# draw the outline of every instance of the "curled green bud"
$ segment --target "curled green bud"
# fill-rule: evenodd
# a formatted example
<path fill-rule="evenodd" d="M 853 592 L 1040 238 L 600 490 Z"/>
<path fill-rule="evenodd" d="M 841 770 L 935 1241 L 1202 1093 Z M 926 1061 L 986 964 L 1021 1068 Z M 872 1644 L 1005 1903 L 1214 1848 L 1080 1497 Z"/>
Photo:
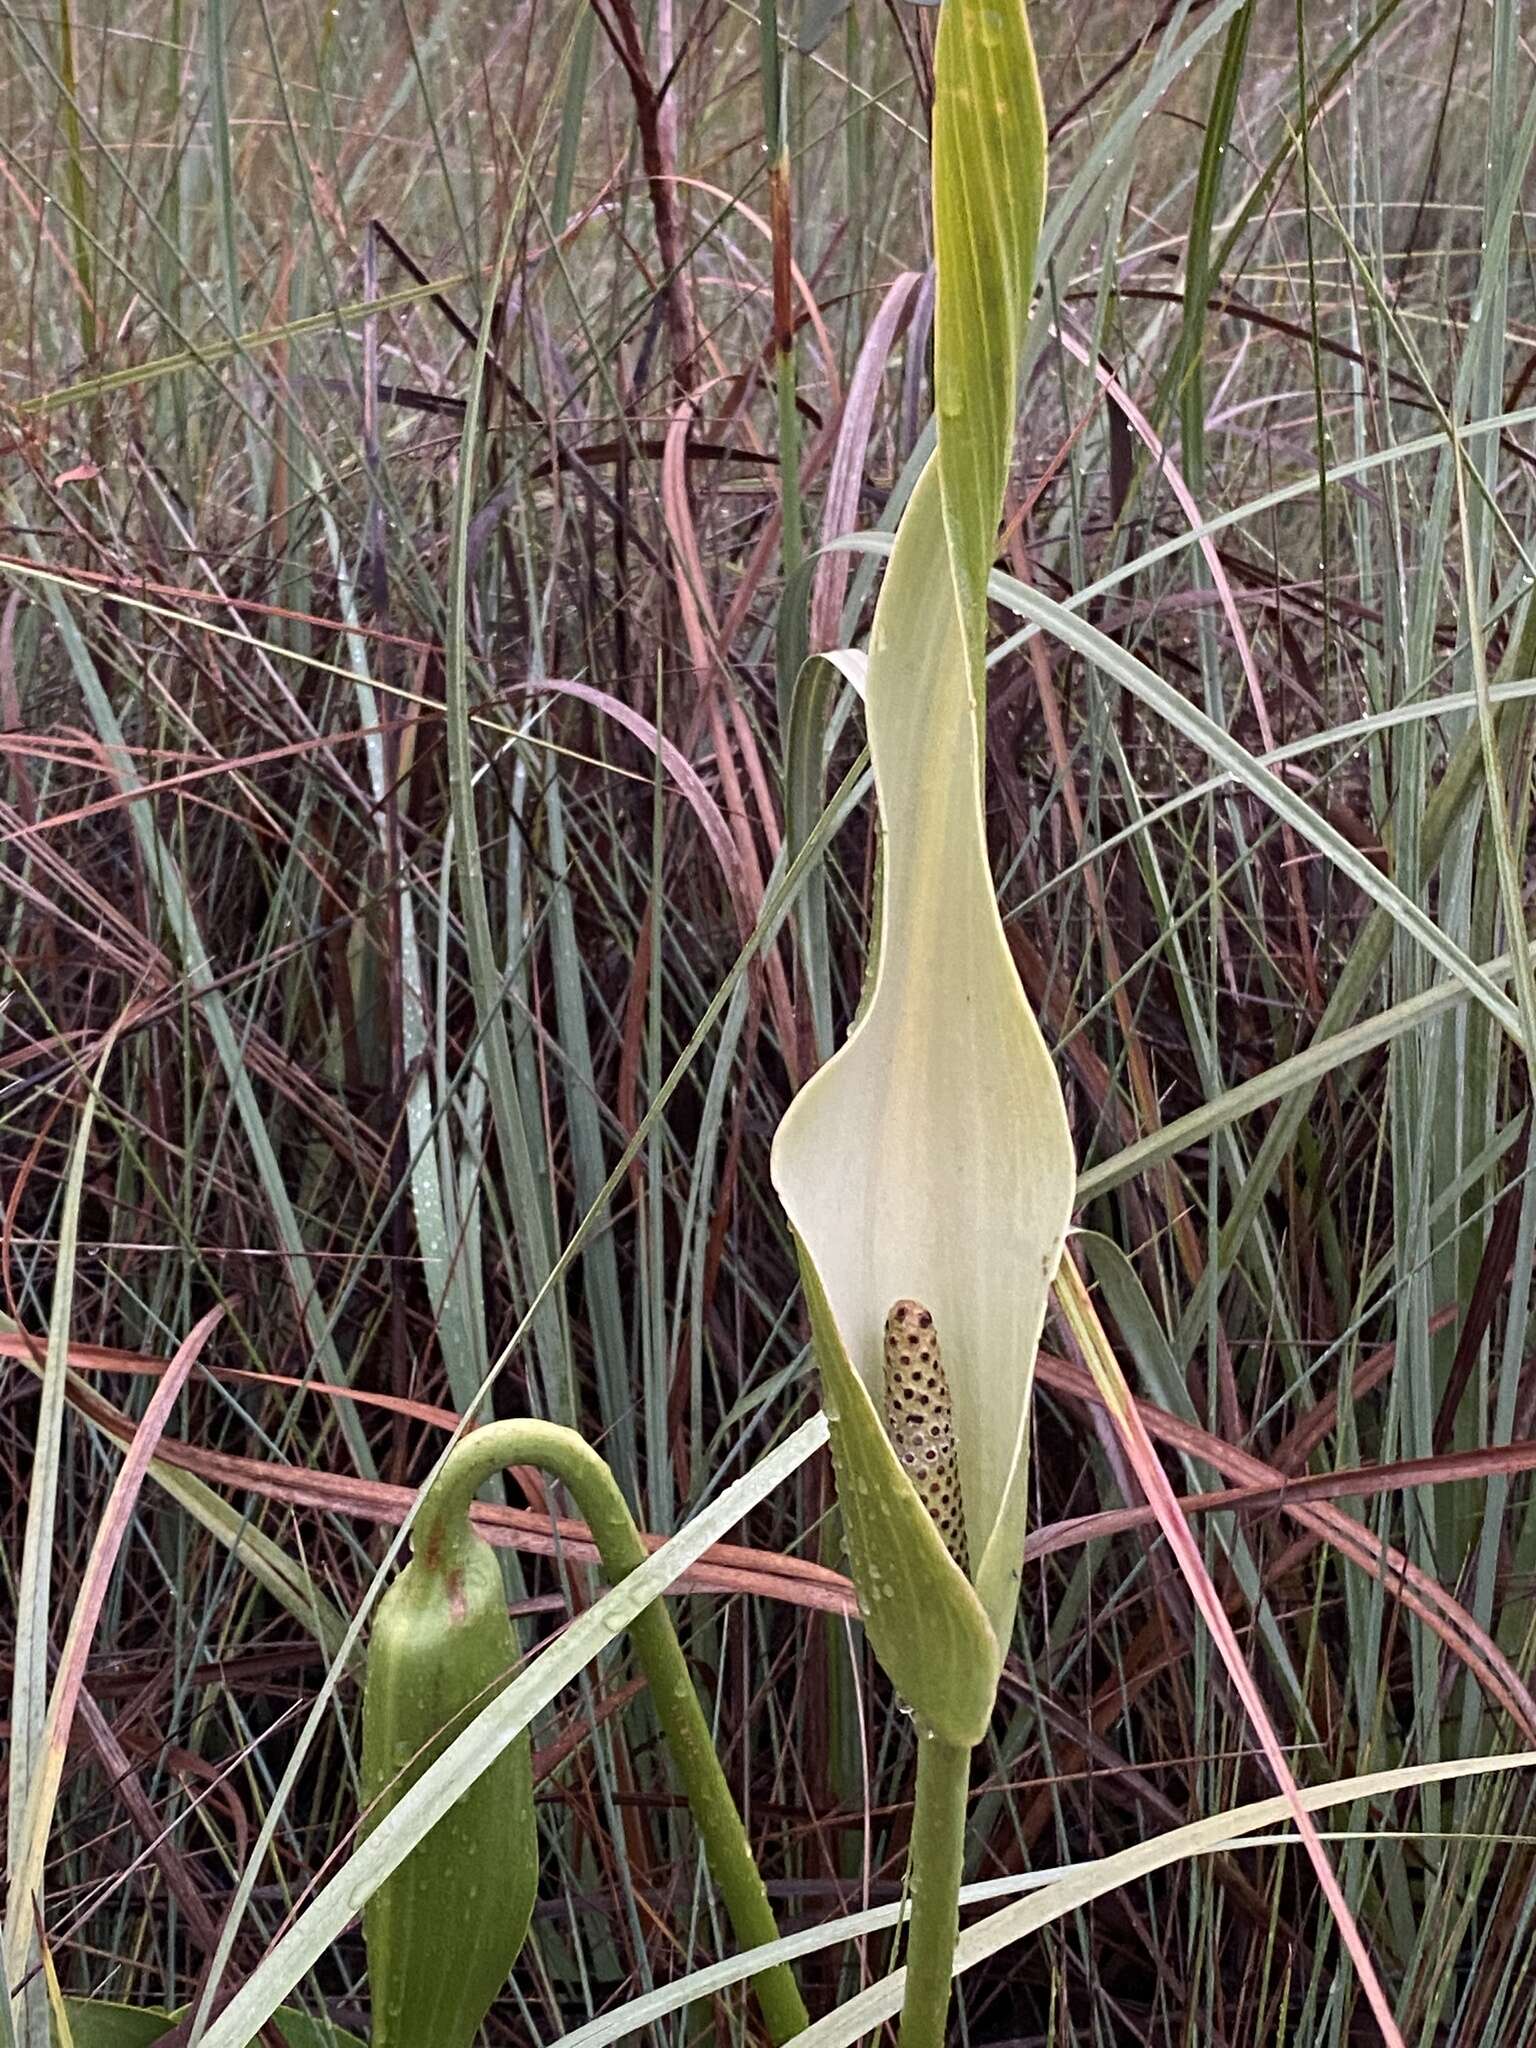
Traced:
<path fill-rule="evenodd" d="M 416 1523 L 413 1561 L 381 1603 L 371 1643 L 364 1717 L 363 1787 L 374 1823 L 502 1687 L 518 1654 L 494 1553 L 469 1525 L 473 1497 L 489 1477 L 511 1465 L 534 1465 L 566 1485 L 587 1523 L 610 1582 L 616 1586 L 644 1563 L 647 1551 L 622 1494 L 604 1461 L 573 1430 L 526 1418 L 487 1423 L 453 1447 L 429 1485 Z M 526 1729 L 418 1845 L 364 1908 L 374 2013 L 372 2048 L 467 2048 L 514 1962 L 528 1928 L 537 1880 L 529 1743 Z M 650 1685 L 652 1702 L 697 1823 L 711 1871 L 743 1948 L 763 1948 L 779 1939 L 775 1918 L 665 1603 L 656 1599 L 633 1613 L 630 1630 Z M 787 2043 L 809 2025 L 790 1967 L 779 1960 L 752 1978 L 773 2043 Z"/>
<path fill-rule="evenodd" d="M 969 1576 L 967 1540 L 950 1392 L 933 1316 L 921 1303 L 903 1298 L 891 1307 L 885 1321 L 883 1399 L 886 1428 L 900 1463 L 919 1495 L 954 1562 Z"/>
<path fill-rule="evenodd" d="M 527 1935 L 537 1884 L 537 1838 L 532 1792 L 530 1737 L 526 1730 L 474 1783 L 369 1900 L 363 1912 L 373 2009 L 372 2048 L 468 2048 L 512 1968 Z M 463 1511 L 422 1521 L 416 1554 L 380 1602 L 371 1633 L 364 1696 L 362 1783 L 366 1830 L 377 1824 L 448 1744 L 507 1682 L 520 1656 L 495 1552 L 471 1528 Z"/>

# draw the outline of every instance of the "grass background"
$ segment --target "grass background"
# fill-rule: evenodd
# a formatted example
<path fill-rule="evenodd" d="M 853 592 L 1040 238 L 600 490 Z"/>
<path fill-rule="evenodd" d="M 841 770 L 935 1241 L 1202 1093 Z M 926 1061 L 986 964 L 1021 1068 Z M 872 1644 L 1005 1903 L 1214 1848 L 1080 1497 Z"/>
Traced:
<path fill-rule="evenodd" d="M 8 292 L 0 327 L 0 913 L 7 1675 L 29 1659 L 22 1540 L 29 1470 L 49 1487 L 57 1644 L 133 1417 L 199 1315 L 222 1311 L 116 1559 L 51 1840 L 47 1932 L 66 1987 L 172 2003 L 195 1986 L 333 1640 L 451 1419 L 476 1403 L 579 1423 L 610 1459 L 647 1529 L 669 1533 L 815 1404 L 792 1261 L 765 1169 L 776 1119 L 856 1002 L 873 873 L 868 803 L 843 819 L 793 926 L 749 972 L 738 957 L 783 874 L 793 788 L 833 787 L 858 756 L 857 706 L 799 654 L 858 641 L 875 565 L 819 541 L 891 524 L 928 411 L 926 132 L 933 12 L 892 0 L 314 7 L 305 0 L 141 0 L 34 12 L 1 3 L 0 170 Z M 1358 862 L 1385 873 L 1467 962 L 1502 952 L 1525 876 L 1535 323 L 1526 210 L 1533 76 L 1516 5 L 1222 5 L 1033 8 L 1054 145 L 1044 272 L 1001 566 L 1077 609 L 1275 771 L 1356 853 L 1355 871 L 1277 818 L 1237 753 L 1213 760 L 1116 682 L 999 608 L 990 713 L 990 832 L 1008 931 L 1069 1089 L 1102 1299 L 1181 1492 L 1248 1489 L 1196 1525 L 1304 1781 L 1529 1744 L 1535 1409 L 1524 1017 L 1370 906 Z M 1144 1516 L 1126 1468 L 1060 1332 L 1047 1330 L 1027 1593 L 993 1743 L 976 1765 L 972 1877 L 1088 1858 L 1269 1789 L 1246 1728 Z M 846 1612 L 829 1472 L 818 1460 L 755 1517 L 679 1610 L 786 1927 L 896 1896 L 910 1811 L 912 1739 Z M 974 2042 L 1346 2042 L 1366 2023 L 1295 1851 L 1267 1849 L 1160 1873 L 973 1974 L 956 2036 Z M 545 2041 L 724 1948 L 645 1701 L 616 1653 L 536 1729 L 545 1866 L 538 1919 L 491 2038 Z M 1335 1818 L 1345 1885 L 1416 2042 L 1523 2041 L 1530 1996 L 1530 1822 L 1519 1780 Z M 234 1943 L 246 1970 L 354 1828 L 355 1688 L 346 1687 L 285 1808 Z M 530 1647 L 592 1596 L 579 1551 L 552 1559 L 548 1501 L 514 1479 L 500 1530 Z M 39 1441 L 35 1338 L 70 1276 L 73 1389 L 55 1483 Z M 366 2027 L 360 1944 L 349 1942 L 303 1991 L 310 2010 Z M 833 1947 L 804 1968 L 818 2010 L 884 1967 L 884 1940 Z M 628 1139 L 635 1164 L 509 1356 L 505 1353 Z M 476 333 L 492 336 L 477 472 L 458 468 Z M 65 1164 L 111 1031 L 71 1252 Z M 743 2038 L 730 2000 L 693 2008 L 667 2038 Z M 272 1549 L 234 1558 L 230 1518 Z"/>

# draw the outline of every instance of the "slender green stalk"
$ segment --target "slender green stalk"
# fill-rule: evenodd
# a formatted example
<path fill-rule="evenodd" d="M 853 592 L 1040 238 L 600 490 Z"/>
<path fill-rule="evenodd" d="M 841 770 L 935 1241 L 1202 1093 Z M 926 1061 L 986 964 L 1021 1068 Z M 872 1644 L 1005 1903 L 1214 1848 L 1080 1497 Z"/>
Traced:
<path fill-rule="evenodd" d="M 958 1897 L 962 1871 L 970 1759 L 969 1748 L 946 1742 L 924 1730 L 919 1744 L 914 1817 L 910 1849 L 912 1903 L 898 2048 L 944 2048 L 958 1923 Z"/>
<path fill-rule="evenodd" d="M 79 328 L 82 355 L 88 363 L 94 356 L 97 343 L 94 254 L 89 210 L 89 190 L 85 176 L 72 17 L 69 0 L 59 0 L 58 13 L 59 72 L 63 90 L 63 125 L 67 143 L 67 170 L 72 241 L 78 282 Z"/>
<path fill-rule="evenodd" d="M 749 1949 L 779 1940 L 778 1927 L 665 1602 L 657 1599 L 630 1623 L 635 1650 L 649 1683 L 653 1703 L 702 1840 L 708 1864 L 739 1942 Z M 554 1423 L 520 1419 L 484 1425 L 456 1447 L 426 1494 L 412 1546 L 419 1554 L 453 1542 L 481 1485 L 512 1465 L 535 1466 L 564 1484 L 591 1533 L 609 1582 L 618 1584 L 645 1561 L 647 1553 L 625 1499 L 607 1465 L 575 1432 Z M 809 2025 L 808 2015 L 789 1967 L 781 1962 L 752 1979 L 774 2043 L 784 2043 Z"/>
<path fill-rule="evenodd" d="M 769 158 L 768 180 L 772 262 L 772 313 L 775 344 L 778 436 L 781 488 L 783 574 L 787 579 L 795 574 L 803 558 L 802 504 L 800 492 L 796 354 L 793 312 L 793 201 L 787 113 L 788 75 L 781 61 L 777 0 L 760 0 L 759 16 L 765 148 Z"/>

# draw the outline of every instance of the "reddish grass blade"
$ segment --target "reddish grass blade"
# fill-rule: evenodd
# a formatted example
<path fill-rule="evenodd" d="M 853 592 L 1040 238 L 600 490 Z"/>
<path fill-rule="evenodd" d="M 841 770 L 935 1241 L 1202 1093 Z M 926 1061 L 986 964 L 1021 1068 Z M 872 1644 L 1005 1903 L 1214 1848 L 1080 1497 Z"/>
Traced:
<path fill-rule="evenodd" d="M 1121 1435 L 1125 1450 L 1239 1695 L 1316 1874 L 1388 2048 L 1404 2048 L 1403 2039 L 1365 1943 L 1311 1817 L 1303 1803 L 1279 1739 L 1228 1618 L 1102 1328 L 1080 1272 L 1069 1250 L 1058 1271 L 1055 1296 Z"/>
<path fill-rule="evenodd" d="M 44 1855 L 89 1651 L 119 1552 L 125 1539 L 137 1497 L 175 1403 L 204 1346 L 225 1313 L 216 1305 L 201 1318 L 175 1352 L 133 1437 L 98 1526 L 49 1701 L 41 1754 L 36 1761 L 10 1894 L 9 1912 L 25 1912 L 23 1902 L 40 1893 Z"/>

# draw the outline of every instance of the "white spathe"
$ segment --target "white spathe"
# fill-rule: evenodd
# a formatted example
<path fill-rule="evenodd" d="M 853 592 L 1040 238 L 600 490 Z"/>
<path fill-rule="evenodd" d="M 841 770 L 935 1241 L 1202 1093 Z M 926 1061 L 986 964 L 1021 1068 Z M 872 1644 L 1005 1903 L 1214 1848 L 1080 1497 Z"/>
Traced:
<path fill-rule="evenodd" d="M 878 1414 L 884 1318 L 898 1298 L 915 1298 L 933 1312 L 951 1397 L 973 1579 L 1002 1653 L 1010 1637 L 1023 1551 L 1029 1395 L 1045 1307 L 1070 1218 L 1077 1176 L 1064 1104 L 1049 1054 L 1017 976 L 999 917 L 985 842 L 978 735 L 962 621 L 949 566 L 935 462 L 921 476 L 899 528 L 876 610 L 868 665 L 867 724 L 883 833 L 882 897 L 875 985 L 844 1046 L 799 1094 L 778 1130 L 771 1175 L 804 1253 L 814 1266 L 849 1358 Z"/>

